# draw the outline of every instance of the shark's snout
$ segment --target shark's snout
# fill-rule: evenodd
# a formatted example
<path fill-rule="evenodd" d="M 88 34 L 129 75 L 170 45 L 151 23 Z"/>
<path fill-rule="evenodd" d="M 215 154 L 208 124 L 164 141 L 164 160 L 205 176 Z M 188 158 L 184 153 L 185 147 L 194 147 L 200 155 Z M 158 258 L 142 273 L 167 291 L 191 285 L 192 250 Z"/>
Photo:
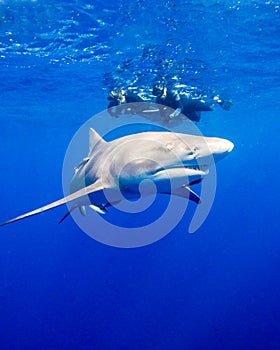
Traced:
<path fill-rule="evenodd" d="M 234 145 L 231 141 L 227 140 L 226 139 L 228 146 L 228 152 L 231 152 L 233 150 L 234 146 Z"/>
<path fill-rule="evenodd" d="M 226 139 L 219 139 L 218 141 L 214 141 L 209 144 L 208 145 L 208 146 L 210 150 L 213 155 L 217 154 L 221 154 L 220 155 L 228 153 L 232 151 L 234 147 L 234 144 L 230 141 Z"/>
<path fill-rule="evenodd" d="M 231 141 L 224 139 L 223 140 L 223 149 L 225 153 L 227 152 L 231 152 L 233 150 L 234 146 L 234 145 Z"/>

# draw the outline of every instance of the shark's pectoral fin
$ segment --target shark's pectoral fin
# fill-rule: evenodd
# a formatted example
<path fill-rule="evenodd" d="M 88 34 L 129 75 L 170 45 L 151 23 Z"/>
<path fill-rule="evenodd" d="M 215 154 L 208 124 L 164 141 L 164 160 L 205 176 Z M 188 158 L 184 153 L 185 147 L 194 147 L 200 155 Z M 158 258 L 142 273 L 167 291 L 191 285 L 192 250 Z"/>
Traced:
<path fill-rule="evenodd" d="M 187 185 L 184 185 L 180 187 L 172 190 L 171 192 L 165 192 L 163 193 L 169 194 L 187 199 L 191 200 L 198 204 L 202 203 L 201 202 L 201 200 L 199 196 Z"/>
<path fill-rule="evenodd" d="M 29 217 L 43 212 L 54 208 L 72 201 L 76 200 L 89 194 L 104 189 L 99 181 L 96 181 L 96 182 L 73 193 L 61 199 L 39 208 L 24 214 L 16 217 L 10 220 L 4 222 L 0 224 L 0 226 L 3 226 L 10 223 Z M 65 219 L 76 206 L 74 205 L 66 215 L 59 221 L 61 222 Z"/>
<path fill-rule="evenodd" d="M 192 181 L 185 185 L 183 186 L 188 186 L 188 187 L 201 183 L 204 178 L 201 177 L 197 179 Z"/>
<path fill-rule="evenodd" d="M 193 201 L 197 204 L 201 204 L 201 200 L 199 196 L 200 195 L 198 195 L 188 186 L 182 186 L 182 189 L 186 192 L 188 193 L 188 198 Z"/>

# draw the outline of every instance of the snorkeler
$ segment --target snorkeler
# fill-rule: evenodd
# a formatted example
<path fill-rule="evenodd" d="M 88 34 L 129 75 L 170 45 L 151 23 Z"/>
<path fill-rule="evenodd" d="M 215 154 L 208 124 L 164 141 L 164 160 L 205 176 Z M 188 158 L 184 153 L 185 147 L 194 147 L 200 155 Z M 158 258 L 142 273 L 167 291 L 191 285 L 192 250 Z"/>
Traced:
<path fill-rule="evenodd" d="M 127 106 L 124 105 L 128 103 L 143 102 L 147 102 L 148 100 L 140 94 L 131 90 L 117 89 L 113 89 L 108 93 L 108 97 L 106 98 L 110 101 L 107 109 L 109 114 L 114 117 L 118 117 L 122 112 L 136 114 L 141 112 L 143 108 L 142 106 L 138 108 L 137 109 L 137 105 L 127 107 Z"/>
<path fill-rule="evenodd" d="M 212 98 L 206 100 L 200 97 L 192 96 L 190 93 L 184 92 L 179 93 L 178 91 L 168 89 L 164 83 L 156 83 L 153 87 L 152 94 L 157 97 L 155 103 L 169 107 L 176 110 L 170 114 L 166 115 L 166 108 L 161 108 L 160 111 L 162 118 L 167 122 L 172 119 L 180 115 L 180 113 L 184 114 L 186 117 L 193 121 L 199 121 L 201 117 L 201 111 L 213 111 L 216 102 L 225 110 L 230 110 L 232 103 L 230 100 L 223 100 L 218 97 L 220 96 L 215 96 Z"/>

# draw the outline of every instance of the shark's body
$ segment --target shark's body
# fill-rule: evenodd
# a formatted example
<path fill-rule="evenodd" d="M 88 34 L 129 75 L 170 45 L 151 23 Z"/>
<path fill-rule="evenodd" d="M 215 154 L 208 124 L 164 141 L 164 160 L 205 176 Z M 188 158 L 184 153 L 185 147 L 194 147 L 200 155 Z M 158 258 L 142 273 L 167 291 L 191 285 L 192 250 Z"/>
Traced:
<path fill-rule="evenodd" d="M 96 131 L 90 129 L 89 155 L 77 166 L 70 187 L 70 195 L 50 204 L 12 219 L 1 224 L 1 226 L 45 211 L 66 203 L 73 202 L 70 211 L 78 207 L 81 213 L 85 215 L 85 207 L 89 206 L 98 212 L 105 213 L 109 206 L 120 202 L 124 196 L 131 199 L 139 197 L 139 187 L 141 183 L 141 195 L 149 195 L 151 191 L 148 180 L 153 181 L 157 186 L 157 192 L 184 197 L 199 203 L 201 199 L 190 189 L 191 185 L 201 181 L 201 176 L 206 175 L 211 164 L 221 159 L 234 148 L 230 141 L 219 138 L 211 138 L 166 132 L 147 132 L 125 136 L 107 143 Z"/>

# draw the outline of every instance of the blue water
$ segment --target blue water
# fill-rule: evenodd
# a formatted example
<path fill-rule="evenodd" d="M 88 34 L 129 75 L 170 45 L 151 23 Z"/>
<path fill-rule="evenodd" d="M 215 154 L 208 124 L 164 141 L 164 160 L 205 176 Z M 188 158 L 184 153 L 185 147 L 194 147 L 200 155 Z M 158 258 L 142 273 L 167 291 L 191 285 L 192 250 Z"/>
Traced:
<path fill-rule="evenodd" d="M 209 216 L 201 228 L 192 236 L 186 230 L 191 218 L 188 213 L 171 233 L 156 243 L 142 248 L 120 249 L 101 244 L 83 233 L 70 218 L 61 225 L 56 223 L 65 213 L 65 206 L 1 228 L 0 241 L 0 349 L 6 349 L 239 349 L 280 349 L 280 293 L 279 182 L 280 48 L 279 44 L 280 6 L 279 1 L 148 1 L 144 0 L 110 1 L 30 1 L 2 0 L 0 4 L 1 136 L 1 222 L 62 197 L 61 172 L 65 151 L 74 133 L 90 117 L 107 107 L 106 94 L 110 87 L 136 85 L 146 88 L 159 76 L 195 87 L 202 91 L 214 91 L 233 100 L 232 111 L 226 112 L 219 108 L 203 115 L 199 126 L 205 135 L 228 138 L 235 143 L 235 150 L 217 166 L 218 177 L 216 198 Z"/>

